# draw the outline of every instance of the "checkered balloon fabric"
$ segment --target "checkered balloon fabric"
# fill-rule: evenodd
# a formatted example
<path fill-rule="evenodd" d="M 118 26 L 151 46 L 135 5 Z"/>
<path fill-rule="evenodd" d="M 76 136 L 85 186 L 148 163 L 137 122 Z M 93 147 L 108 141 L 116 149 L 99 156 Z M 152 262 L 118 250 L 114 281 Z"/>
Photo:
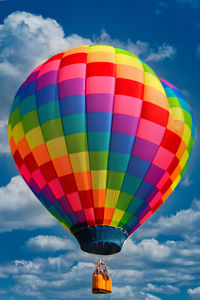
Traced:
<path fill-rule="evenodd" d="M 40 201 L 61 224 L 73 234 L 79 229 L 90 228 L 102 228 L 112 236 L 112 230 L 116 228 L 122 231 L 128 236 L 149 218 L 167 198 L 175 188 L 184 172 L 190 155 L 194 138 L 194 125 L 191 109 L 180 91 L 167 81 L 158 78 L 149 66 L 130 52 L 109 46 L 101 45 L 91 45 L 78 47 L 55 55 L 33 71 L 19 89 L 13 102 L 9 120 L 8 132 L 11 150 L 18 169 L 29 187 Z"/>

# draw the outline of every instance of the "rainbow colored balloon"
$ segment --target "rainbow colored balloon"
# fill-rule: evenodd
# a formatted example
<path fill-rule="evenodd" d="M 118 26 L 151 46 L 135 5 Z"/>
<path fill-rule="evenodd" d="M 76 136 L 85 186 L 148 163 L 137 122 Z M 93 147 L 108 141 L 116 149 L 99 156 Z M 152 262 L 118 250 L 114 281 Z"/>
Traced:
<path fill-rule="evenodd" d="M 13 102 L 8 127 L 10 145 L 13 156 L 20 173 L 34 194 L 56 219 L 78 239 L 81 249 L 87 252 L 107 255 L 119 252 L 125 240 L 156 211 L 172 192 L 184 173 L 194 140 L 194 124 L 190 107 L 179 90 L 167 81 L 158 78 L 149 66 L 130 52 L 109 46 L 100 45 L 78 47 L 55 55 L 33 71 L 19 89 Z"/>

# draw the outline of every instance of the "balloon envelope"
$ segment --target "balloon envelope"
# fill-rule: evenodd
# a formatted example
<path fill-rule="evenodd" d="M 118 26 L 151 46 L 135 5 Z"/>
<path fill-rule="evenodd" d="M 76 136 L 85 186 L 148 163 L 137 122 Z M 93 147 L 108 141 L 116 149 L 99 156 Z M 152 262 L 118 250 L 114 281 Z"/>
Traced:
<path fill-rule="evenodd" d="M 108 254 L 119 252 L 126 238 L 150 217 L 172 192 L 178 183 L 186 167 L 193 143 L 194 135 L 194 127 L 191 110 L 184 97 L 178 89 L 168 82 L 158 78 L 149 66 L 134 55 L 124 50 L 105 45 L 91 45 L 78 47 L 55 55 L 33 71 L 19 89 L 13 102 L 8 127 L 10 145 L 13 156 L 20 173 L 34 194 L 56 219 L 78 239 L 82 250 L 93 253 Z"/>

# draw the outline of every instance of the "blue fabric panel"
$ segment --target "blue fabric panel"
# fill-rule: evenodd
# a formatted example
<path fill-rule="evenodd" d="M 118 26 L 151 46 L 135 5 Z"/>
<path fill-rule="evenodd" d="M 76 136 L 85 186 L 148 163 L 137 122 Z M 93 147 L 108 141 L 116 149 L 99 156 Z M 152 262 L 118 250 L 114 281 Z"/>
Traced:
<path fill-rule="evenodd" d="M 76 95 L 72 96 L 69 96 L 61 99 L 60 102 L 61 116 L 63 117 L 68 115 L 75 114 L 85 113 L 85 95 Z"/>
<path fill-rule="evenodd" d="M 138 158 L 134 156 L 131 156 L 127 170 L 127 174 L 129 174 L 142 179 L 144 178 L 151 164 L 151 163 L 145 160 Z"/>
<path fill-rule="evenodd" d="M 119 133 L 116 133 L 112 132 L 111 136 L 111 140 L 110 151 L 115 152 L 127 154 L 131 154 L 133 145 L 135 140 L 135 136 L 128 135 Z"/>
<path fill-rule="evenodd" d="M 137 197 L 141 199 L 145 200 L 147 197 L 152 191 L 155 187 L 155 186 L 145 181 L 143 181 L 136 194 L 134 195 Z"/>
<path fill-rule="evenodd" d="M 94 131 L 101 132 L 107 132 L 111 131 L 112 113 L 105 113 L 99 112 L 96 112 L 92 113 L 87 113 L 87 124 L 88 132 L 96 132 Z"/>
<path fill-rule="evenodd" d="M 21 102 L 26 98 L 29 96 L 34 95 L 36 91 L 36 84 L 38 83 L 34 82 L 30 82 L 32 83 L 27 84 L 22 90 L 20 94 L 21 94 L 21 98 L 20 101 Z"/>
<path fill-rule="evenodd" d="M 55 85 L 50 85 L 43 88 L 37 91 L 37 105 L 39 108 L 39 106 L 51 101 L 54 101 L 59 100 L 58 93 L 58 86 L 57 84 Z"/>

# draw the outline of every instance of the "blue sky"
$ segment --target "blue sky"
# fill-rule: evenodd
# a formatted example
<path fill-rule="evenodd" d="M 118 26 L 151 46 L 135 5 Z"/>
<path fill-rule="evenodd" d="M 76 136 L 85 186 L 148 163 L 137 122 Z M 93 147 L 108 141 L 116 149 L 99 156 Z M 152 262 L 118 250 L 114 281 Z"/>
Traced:
<path fill-rule="evenodd" d="M 200 299 L 200 231 L 199 158 L 199 124 L 200 106 L 199 102 L 200 68 L 200 0 L 178 0 L 158 1 L 154 0 L 100 1 L 44 1 L 0 0 L 0 204 L 0 300 L 22 300 L 97 299 L 120 299 L 127 298 L 141 300 Z M 18 174 L 10 153 L 7 137 L 7 120 L 12 100 L 17 89 L 34 67 L 57 52 L 83 44 L 104 43 L 127 49 L 146 61 L 159 76 L 171 82 L 182 91 L 192 108 L 196 125 L 196 139 L 189 164 L 181 182 L 166 202 L 126 243 L 122 252 L 108 259 L 108 265 L 113 281 L 113 294 L 104 296 L 95 296 L 91 294 L 91 277 L 98 257 L 82 253 L 75 239 L 51 217 L 28 189 Z"/>

